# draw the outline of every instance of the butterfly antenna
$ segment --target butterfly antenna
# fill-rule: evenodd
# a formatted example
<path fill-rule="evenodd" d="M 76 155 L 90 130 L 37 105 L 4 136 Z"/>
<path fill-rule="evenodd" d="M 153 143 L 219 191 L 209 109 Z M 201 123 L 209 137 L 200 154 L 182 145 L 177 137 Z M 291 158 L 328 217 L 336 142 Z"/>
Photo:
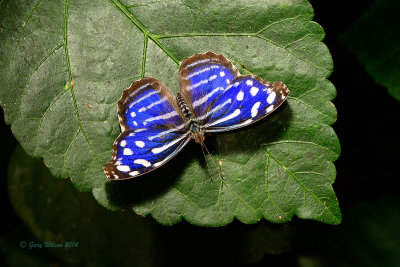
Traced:
<path fill-rule="evenodd" d="M 210 168 L 207 160 L 206 155 L 204 151 L 204 148 L 205 146 L 203 142 L 200 144 L 202 151 L 203 155 L 205 159 L 207 167 L 211 182 L 213 182 L 213 180 L 211 174 Z"/>
<path fill-rule="evenodd" d="M 204 152 L 204 149 L 206 150 L 206 151 L 210 157 L 212 162 L 214 166 L 218 169 L 220 178 L 223 179 L 224 179 L 222 174 L 221 165 L 221 160 L 219 165 L 217 164 L 214 158 L 205 145 L 203 141 L 201 144 L 201 145 L 204 157 L 205 157 L 207 163 L 207 159 Z M 210 171 L 210 173 L 210 176 L 212 182 L 211 173 Z M 208 169 L 210 170 L 209 166 Z M 208 167 L 208 162 L 207 165 Z M 204 148 L 203 150 L 203 146 Z"/>

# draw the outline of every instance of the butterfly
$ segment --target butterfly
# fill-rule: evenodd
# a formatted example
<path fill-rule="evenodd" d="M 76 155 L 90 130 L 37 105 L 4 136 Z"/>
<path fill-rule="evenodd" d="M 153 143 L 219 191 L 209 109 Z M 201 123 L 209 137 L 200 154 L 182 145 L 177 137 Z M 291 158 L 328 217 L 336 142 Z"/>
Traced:
<path fill-rule="evenodd" d="M 175 97 L 166 87 L 163 83 L 156 79 L 147 77 L 132 83 L 131 87 L 126 89 L 118 103 L 118 116 L 122 132 L 114 142 L 112 160 L 104 165 L 104 171 L 109 179 L 128 179 L 145 174 L 161 166 L 178 154 L 192 138 L 202 146 L 205 139 L 204 134 L 230 131 L 249 125 L 265 117 L 279 107 L 286 99 L 289 94 L 289 90 L 283 82 L 268 83 L 253 75 L 241 75 L 234 65 L 222 55 L 208 52 L 203 54 L 196 54 L 182 61 L 179 68 L 179 82 L 180 90 Z"/>

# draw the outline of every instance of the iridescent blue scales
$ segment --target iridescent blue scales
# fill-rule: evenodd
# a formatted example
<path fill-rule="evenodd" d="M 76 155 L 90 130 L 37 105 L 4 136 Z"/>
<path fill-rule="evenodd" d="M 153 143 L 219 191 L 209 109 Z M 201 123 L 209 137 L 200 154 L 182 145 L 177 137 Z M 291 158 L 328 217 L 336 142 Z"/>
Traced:
<path fill-rule="evenodd" d="M 125 90 L 118 104 L 118 114 L 122 132 L 113 145 L 114 152 L 111 161 L 103 166 L 108 179 L 127 179 L 142 175 L 159 167 L 171 159 L 192 139 L 203 145 L 204 134 L 209 133 L 233 130 L 254 123 L 271 113 L 285 101 L 289 93 L 288 89 L 282 82 L 268 83 L 258 77 L 251 75 L 242 76 L 229 60 L 223 56 L 208 52 L 204 54 L 197 54 L 183 61 L 180 66 L 179 73 L 179 80 L 180 90 L 176 98 L 172 94 L 161 82 L 153 78 L 144 78 L 133 83 L 130 88 Z"/>

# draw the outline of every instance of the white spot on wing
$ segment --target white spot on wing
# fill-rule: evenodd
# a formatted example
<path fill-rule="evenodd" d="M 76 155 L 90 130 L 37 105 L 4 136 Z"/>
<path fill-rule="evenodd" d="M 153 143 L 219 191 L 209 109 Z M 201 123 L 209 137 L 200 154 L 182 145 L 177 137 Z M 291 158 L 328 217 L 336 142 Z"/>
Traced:
<path fill-rule="evenodd" d="M 272 90 L 270 87 L 266 86 L 263 90 L 263 91 L 267 91 L 267 94 L 270 94 Z"/>
<path fill-rule="evenodd" d="M 151 118 L 145 120 L 145 122 L 154 121 L 154 120 L 158 120 L 162 119 L 163 120 L 168 119 L 172 117 L 176 116 L 179 114 L 175 111 L 174 111 L 161 115 L 155 117 L 151 117 Z"/>
<path fill-rule="evenodd" d="M 130 177 L 131 176 L 135 176 L 141 173 L 138 172 L 140 171 L 131 171 L 133 172 L 129 172 Z"/>
<path fill-rule="evenodd" d="M 270 104 L 272 104 L 274 102 L 276 95 L 276 93 L 275 92 L 271 92 L 268 97 L 267 99 L 267 103 Z"/>
<path fill-rule="evenodd" d="M 131 117 L 135 117 L 136 115 L 136 113 L 135 112 L 131 112 Z"/>
<path fill-rule="evenodd" d="M 249 124 L 254 121 L 251 119 L 249 119 L 244 122 L 240 124 L 237 124 L 235 128 L 237 127 L 241 127 Z"/>
<path fill-rule="evenodd" d="M 260 108 L 261 102 L 256 102 L 253 106 L 251 110 L 251 115 L 253 118 L 257 115 L 258 111 L 259 106 Z"/>
<path fill-rule="evenodd" d="M 120 144 L 121 147 L 125 147 L 126 145 L 126 140 L 122 140 Z"/>
<path fill-rule="evenodd" d="M 156 167 L 160 166 L 163 162 L 164 161 L 159 161 L 161 162 L 154 163 L 153 166 Z"/>
<path fill-rule="evenodd" d="M 140 112 L 146 111 L 147 110 L 153 107 L 154 106 L 159 104 L 165 101 L 166 99 L 167 98 L 163 98 L 159 100 L 155 102 L 154 102 L 146 107 L 143 107 L 138 110 Z"/>
<path fill-rule="evenodd" d="M 270 105 L 266 110 L 266 113 L 268 113 L 272 111 L 274 107 L 274 105 Z"/>
<path fill-rule="evenodd" d="M 119 171 L 124 172 L 129 172 L 130 171 L 130 167 L 126 165 L 120 165 L 116 167 Z"/>
<path fill-rule="evenodd" d="M 170 147 L 174 145 L 180 141 L 184 138 L 186 138 L 186 135 L 185 135 L 181 137 L 177 139 L 176 139 L 173 141 L 161 147 L 154 148 L 150 151 L 152 151 L 152 153 L 157 154 L 162 152 Z"/>
<path fill-rule="evenodd" d="M 225 76 L 225 72 L 223 71 L 222 71 L 218 74 L 220 74 L 220 77 L 224 77 Z"/>
<path fill-rule="evenodd" d="M 146 144 L 142 141 L 135 141 L 135 143 L 138 147 L 143 148 L 145 145 Z"/>
<path fill-rule="evenodd" d="M 144 95 L 144 96 L 140 98 L 136 101 L 130 104 L 129 107 L 130 108 L 134 105 L 151 96 L 160 92 L 162 90 L 156 90 L 158 91 L 153 91 L 149 93 Z"/>
<path fill-rule="evenodd" d="M 188 86 L 188 90 L 190 90 L 196 88 L 202 84 L 204 84 L 208 83 L 208 82 L 213 80 L 217 78 L 217 75 L 212 75 L 214 76 L 209 77 L 209 79 L 207 79 L 200 81 L 197 83 L 190 86 Z"/>
<path fill-rule="evenodd" d="M 258 88 L 253 86 L 252 88 L 251 86 L 250 92 L 252 96 L 254 96 L 258 93 L 259 89 Z"/>
<path fill-rule="evenodd" d="M 246 85 L 251 86 L 253 85 L 253 81 L 251 80 L 246 80 Z"/>
<path fill-rule="evenodd" d="M 236 95 L 237 100 L 242 101 L 244 97 L 244 94 L 241 90 L 237 95 L 237 97 Z"/>
<path fill-rule="evenodd" d="M 208 125 L 210 126 L 222 123 L 223 122 L 230 120 L 236 117 L 241 113 L 240 110 L 241 109 L 236 109 L 234 112 L 229 115 L 222 118 Z"/>
<path fill-rule="evenodd" d="M 144 166 L 145 167 L 150 167 L 151 165 L 152 164 L 148 161 L 143 159 L 137 159 L 133 162 L 136 164 L 139 164 Z"/>
<path fill-rule="evenodd" d="M 132 150 L 128 148 L 124 148 L 123 153 L 125 155 L 133 155 L 133 151 Z"/>
<path fill-rule="evenodd" d="M 218 87 L 216 88 L 212 91 L 203 97 L 193 102 L 193 107 L 196 107 L 202 104 L 208 100 L 213 94 L 222 89 L 223 91 L 223 88 L 222 87 Z"/>
<path fill-rule="evenodd" d="M 189 68 L 198 64 L 210 61 L 210 59 L 206 59 L 202 60 L 196 61 L 195 62 L 190 64 L 185 67 L 185 69 Z"/>
<path fill-rule="evenodd" d="M 217 65 L 213 65 L 207 68 L 202 69 L 196 72 L 190 74 L 186 77 L 183 79 L 187 80 L 202 73 L 209 71 L 212 69 L 216 68 L 220 68 L 221 67 Z"/>
<path fill-rule="evenodd" d="M 217 75 L 214 75 L 212 76 L 207 80 L 211 81 L 217 78 Z"/>
<path fill-rule="evenodd" d="M 226 91 L 230 89 L 233 85 L 234 84 L 229 84 L 225 89 L 224 91 Z"/>

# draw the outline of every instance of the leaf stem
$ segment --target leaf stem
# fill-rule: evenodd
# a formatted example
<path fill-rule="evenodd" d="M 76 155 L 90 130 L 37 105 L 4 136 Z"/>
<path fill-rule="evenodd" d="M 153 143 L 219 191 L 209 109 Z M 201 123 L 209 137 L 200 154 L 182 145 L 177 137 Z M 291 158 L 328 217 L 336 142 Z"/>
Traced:
<path fill-rule="evenodd" d="M 141 78 L 144 78 L 145 74 L 146 55 L 147 55 L 148 38 L 147 34 L 146 36 L 145 34 L 143 49 L 142 67 Z"/>

